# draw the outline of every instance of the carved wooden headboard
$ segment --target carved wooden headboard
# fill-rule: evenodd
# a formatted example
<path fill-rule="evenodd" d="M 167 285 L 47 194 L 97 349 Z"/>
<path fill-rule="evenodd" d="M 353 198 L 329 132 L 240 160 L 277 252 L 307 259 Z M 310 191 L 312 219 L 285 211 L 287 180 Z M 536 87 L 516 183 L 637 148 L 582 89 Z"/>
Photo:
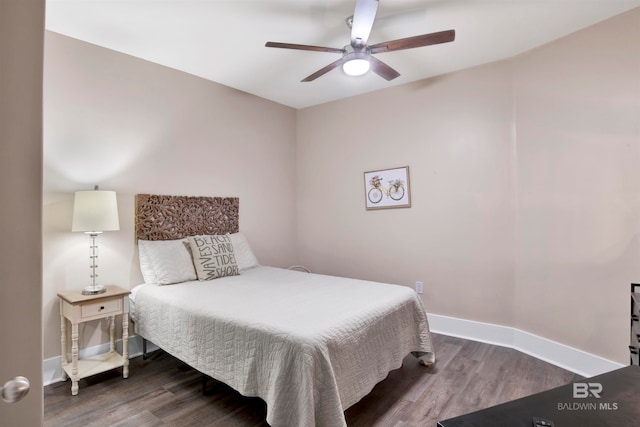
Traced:
<path fill-rule="evenodd" d="M 195 235 L 206 235 L 234 233 L 239 231 L 239 198 L 231 197 L 198 197 L 162 195 L 136 194 L 135 223 L 136 239 L 151 240 L 165 240 L 178 239 Z"/>

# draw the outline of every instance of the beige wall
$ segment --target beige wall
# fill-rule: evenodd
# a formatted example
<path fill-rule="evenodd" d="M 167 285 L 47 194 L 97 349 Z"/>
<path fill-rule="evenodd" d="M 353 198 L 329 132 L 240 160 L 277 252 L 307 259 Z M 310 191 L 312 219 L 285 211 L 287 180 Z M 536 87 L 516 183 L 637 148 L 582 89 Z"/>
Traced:
<path fill-rule="evenodd" d="M 303 262 L 315 271 L 410 285 L 419 280 L 425 283 L 424 301 L 431 312 L 488 322 L 512 324 L 514 268 L 514 228 L 512 176 L 512 133 L 510 63 L 500 62 L 494 64 L 298 111 L 298 235 Z M 412 208 L 365 211 L 363 172 L 405 165 L 410 167 Z"/>
<path fill-rule="evenodd" d="M 0 385 L 19 375 L 25 376 L 30 380 L 31 390 L 21 402 L 10 404 L 0 400 L 0 424 L 4 426 L 41 426 L 43 401 L 42 388 L 42 257 L 41 250 L 42 234 L 42 107 L 43 41 L 45 4 L 43 0 L 36 1 L 0 0 L 0 237 L 0 348 Z"/>
<path fill-rule="evenodd" d="M 93 188 L 94 183 L 118 193 L 121 230 L 100 235 L 99 282 L 119 284 L 127 289 L 142 282 L 133 235 L 135 193 L 230 196 L 240 197 L 240 227 L 247 235 L 260 263 L 285 267 L 295 261 L 295 110 L 209 81 L 47 31 L 45 40 L 44 141 L 44 358 L 59 355 L 59 320 L 56 293 L 64 289 L 81 289 L 89 283 L 88 237 L 81 233 L 70 233 L 73 191 Z M 99 325 L 83 325 L 81 346 L 105 340 Z"/>
<path fill-rule="evenodd" d="M 624 364 L 628 363 L 629 283 L 640 278 L 638 236 L 640 214 L 640 8 L 510 60 L 298 111 L 298 236 L 302 261 L 318 271 L 412 285 L 417 279 L 425 282 L 424 304 L 431 313 L 514 327 Z M 412 205 L 411 209 L 364 211 L 363 171 L 410 165 Z"/>
<path fill-rule="evenodd" d="M 513 62 L 517 137 L 518 203 L 518 227 L 516 299 L 517 327 L 622 363 L 628 363 L 629 317 L 629 282 L 640 280 L 640 249 L 638 235 L 640 226 L 640 8 L 516 58 Z M 542 318 L 537 315 L 540 309 L 547 314 Z"/>

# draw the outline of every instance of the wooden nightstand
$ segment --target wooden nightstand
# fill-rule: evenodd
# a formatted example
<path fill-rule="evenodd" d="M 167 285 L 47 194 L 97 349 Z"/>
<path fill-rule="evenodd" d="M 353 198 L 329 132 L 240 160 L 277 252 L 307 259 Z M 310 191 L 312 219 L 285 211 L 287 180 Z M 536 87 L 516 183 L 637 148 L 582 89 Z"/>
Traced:
<path fill-rule="evenodd" d="M 107 292 L 94 295 L 84 295 L 79 291 L 71 291 L 57 293 L 60 300 L 61 328 L 61 351 L 63 379 L 68 375 L 72 379 L 71 395 L 78 395 L 78 381 L 83 378 L 116 368 L 123 367 L 123 378 L 128 378 L 128 335 L 129 291 L 117 286 L 106 286 Z M 106 353 L 80 360 L 78 356 L 78 324 L 89 321 L 108 318 L 110 322 L 110 351 Z M 122 315 L 122 356 L 115 351 L 115 319 L 116 315 Z M 71 362 L 68 361 L 67 352 L 66 323 L 67 319 L 71 325 Z"/>

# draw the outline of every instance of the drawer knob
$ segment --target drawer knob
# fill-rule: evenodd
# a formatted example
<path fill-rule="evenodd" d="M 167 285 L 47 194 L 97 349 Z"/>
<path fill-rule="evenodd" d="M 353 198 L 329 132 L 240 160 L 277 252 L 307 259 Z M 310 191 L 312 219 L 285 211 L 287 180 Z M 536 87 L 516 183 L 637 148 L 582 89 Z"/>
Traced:
<path fill-rule="evenodd" d="M 638 348 L 633 346 L 629 346 L 630 353 L 633 354 L 638 354 Z"/>
<path fill-rule="evenodd" d="M 631 319 L 633 321 L 639 321 L 640 319 L 640 317 L 637 315 L 636 314 L 632 314 Z"/>
<path fill-rule="evenodd" d="M 100 310 L 104 310 L 106 308 L 104 306 L 100 306 Z"/>

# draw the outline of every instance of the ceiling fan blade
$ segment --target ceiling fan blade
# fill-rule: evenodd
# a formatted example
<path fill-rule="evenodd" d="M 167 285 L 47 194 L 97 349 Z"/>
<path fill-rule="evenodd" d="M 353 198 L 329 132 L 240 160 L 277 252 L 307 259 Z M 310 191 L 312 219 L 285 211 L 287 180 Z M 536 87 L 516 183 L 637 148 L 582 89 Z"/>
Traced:
<path fill-rule="evenodd" d="M 319 46 L 305 45 L 288 43 L 272 42 L 266 42 L 265 47 L 269 47 L 280 48 L 301 50 L 312 51 L 324 52 L 337 53 L 345 53 L 344 49 L 325 47 Z"/>
<path fill-rule="evenodd" d="M 371 66 L 371 70 L 388 81 L 392 80 L 400 76 L 400 73 L 399 73 L 385 63 L 372 56 L 368 57 Z"/>
<path fill-rule="evenodd" d="M 379 0 L 357 0 L 352 20 L 351 35 L 351 44 L 354 48 L 366 45 L 368 39 L 376 16 Z"/>
<path fill-rule="evenodd" d="M 300 81 L 303 82 L 310 82 L 340 66 L 345 62 L 345 57 L 344 57 L 326 66 L 312 74 Z"/>
<path fill-rule="evenodd" d="M 426 34 L 390 41 L 379 43 L 368 47 L 369 52 L 373 54 L 414 48 L 449 42 L 455 41 L 455 30 L 444 31 Z"/>

